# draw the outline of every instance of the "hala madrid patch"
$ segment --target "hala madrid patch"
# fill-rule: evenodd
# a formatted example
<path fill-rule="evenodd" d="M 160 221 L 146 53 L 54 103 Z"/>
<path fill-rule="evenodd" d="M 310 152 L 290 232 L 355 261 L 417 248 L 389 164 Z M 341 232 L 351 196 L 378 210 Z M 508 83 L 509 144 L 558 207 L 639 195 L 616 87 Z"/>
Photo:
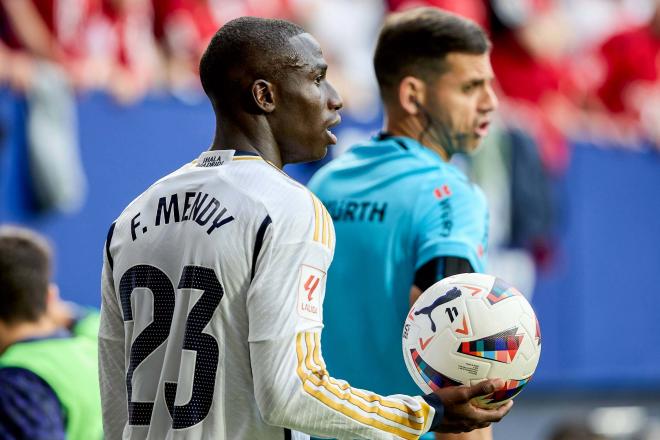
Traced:
<path fill-rule="evenodd" d="M 300 316 L 312 320 L 322 322 L 321 303 L 322 305 L 322 290 L 321 286 L 324 280 L 326 273 L 318 269 L 304 264 L 301 265 L 300 278 L 298 286 L 298 291 L 297 310 Z"/>

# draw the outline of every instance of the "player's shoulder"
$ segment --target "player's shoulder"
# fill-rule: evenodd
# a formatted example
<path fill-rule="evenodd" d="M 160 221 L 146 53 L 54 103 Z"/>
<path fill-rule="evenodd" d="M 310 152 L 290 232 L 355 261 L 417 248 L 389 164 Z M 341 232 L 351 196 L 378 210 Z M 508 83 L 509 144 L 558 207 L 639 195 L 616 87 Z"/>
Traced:
<path fill-rule="evenodd" d="M 439 184 L 441 183 L 457 187 L 455 188 L 468 189 L 472 188 L 474 184 L 463 170 L 453 163 L 440 160 L 434 162 L 422 172 L 418 174 L 419 181 L 429 185 Z"/>
<path fill-rule="evenodd" d="M 126 206 L 117 217 L 113 223 L 113 224 L 126 217 L 128 213 L 132 212 L 133 208 L 143 200 L 155 189 L 165 184 L 173 177 L 181 174 L 195 166 L 195 161 L 187 163 L 175 170 L 158 179 L 154 182 L 131 201 Z"/>
<path fill-rule="evenodd" d="M 414 187 L 416 198 L 416 212 L 426 212 L 434 206 L 438 206 L 446 208 L 450 206 L 459 207 L 465 207 L 470 206 L 474 208 L 486 206 L 486 200 L 482 191 L 462 170 L 452 163 L 442 162 L 425 172 L 417 175 Z"/>
<path fill-rule="evenodd" d="M 374 137 L 355 144 L 319 169 L 313 176 L 308 185 L 314 191 L 332 181 L 354 181 L 380 179 L 384 177 L 409 174 L 409 170 L 427 166 L 410 151 L 403 138 L 394 137 L 382 138 Z"/>
<path fill-rule="evenodd" d="M 259 199 L 270 217 L 275 228 L 287 235 L 282 239 L 294 241 L 298 240 L 315 241 L 328 245 L 330 238 L 322 239 L 331 235 L 331 218 L 323 204 L 310 190 L 275 167 L 271 167 L 269 183 L 258 194 Z"/>
<path fill-rule="evenodd" d="M 309 212 L 312 208 L 312 195 L 310 191 L 301 184 L 289 176 L 283 171 L 269 164 L 265 164 L 262 179 L 259 185 L 254 188 L 255 192 L 254 197 L 258 200 L 271 212 L 283 217 L 294 216 L 298 213 L 303 212 Z"/>
<path fill-rule="evenodd" d="M 232 173 L 237 182 L 241 182 L 240 187 L 236 190 L 241 192 L 245 205 L 250 206 L 252 211 L 260 211 L 267 215 L 272 229 L 276 230 L 280 238 L 285 241 L 301 241 L 314 240 L 322 242 L 321 237 L 330 235 L 331 219 L 325 208 L 315 195 L 303 185 L 269 162 L 262 160 L 252 160 L 240 166 L 233 167 Z M 326 239 L 325 245 L 330 241 Z"/>
<path fill-rule="evenodd" d="M 258 194 L 260 183 L 268 180 L 268 173 L 271 167 L 259 156 L 251 154 L 240 154 L 233 150 L 216 150 L 204 152 L 198 157 L 155 181 L 128 204 L 117 218 L 116 223 L 131 215 L 141 203 L 149 203 L 154 194 L 168 193 L 180 191 L 184 188 L 194 186 L 199 187 L 203 186 L 209 190 L 212 190 L 219 185 L 227 185 L 231 187 L 231 192 L 240 194 L 245 205 L 252 205 L 258 197 L 253 197 L 252 194 Z"/>
<path fill-rule="evenodd" d="M 178 204 L 184 204 L 182 197 L 189 195 L 184 188 L 203 188 L 203 191 L 215 194 L 224 194 L 226 207 L 237 218 L 237 223 L 267 221 L 279 230 L 285 231 L 288 236 L 312 235 L 316 217 L 322 210 L 320 203 L 305 187 L 291 178 L 278 168 L 256 155 L 232 150 L 217 150 L 204 152 L 194 161 L 158 180 L 128 205 L 116 221 L 117 227 L 122 230 L 131 225 L 132 219 L 144 204 L 151 206 L 165 194 L 178 194 Z M 167 204 L 164 208 L 170 209 Z M 185 191 L 185 196 L 180 193 Z"/>
<path fill-rule="evenodd" d="M 347 150 L 335 157 L 327 163 L 322 166 L 317 170 L 309 181 L 307 185 L 313 191 L 320 186 L 322 182 L 326 182 L 333 179 L 340 179 L 344 177 L 352 178 L 350 175 L 346 174 L 348 170 L 355 168 L 361 160 L 365 158 L 356 149 L 360 145 L 354 145 Z"/>

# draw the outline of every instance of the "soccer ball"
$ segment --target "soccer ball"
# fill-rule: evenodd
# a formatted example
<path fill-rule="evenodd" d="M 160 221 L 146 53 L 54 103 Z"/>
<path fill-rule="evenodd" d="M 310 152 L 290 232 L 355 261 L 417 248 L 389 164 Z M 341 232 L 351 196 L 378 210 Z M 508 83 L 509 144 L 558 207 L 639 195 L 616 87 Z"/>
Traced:
<path fill-rule="evenodd" d="M 455 385 L 472 385 L 489 378 L 503 378 L 506 383 L 505 387 L 484 398 L 478 398 L 473 402 L 478 406 L 490 408 L 497 407 L 516 396 L 531 379 L 539 360 L 541 348 L 541 337 L 539 323 L 530 304 L 519 291 L 499 278 L 485 274 L 467 273 L 452 276 L 439 281 L 424 292 L 417 300 L 409 312 L 404 326 L 402 340 L 405 363 L 414 381 L 427 394 L 444 387 Z"/>

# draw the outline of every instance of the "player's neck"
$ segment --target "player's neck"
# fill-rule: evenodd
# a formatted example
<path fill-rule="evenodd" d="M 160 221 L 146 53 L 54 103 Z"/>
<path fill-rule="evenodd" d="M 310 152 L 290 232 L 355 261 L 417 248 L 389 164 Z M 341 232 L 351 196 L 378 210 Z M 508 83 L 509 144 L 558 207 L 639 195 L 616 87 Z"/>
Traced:
<path fill-rule="evenodd" d="M 283 161 L 277 143 L 269 130 L 262 130 L 256 128 L 252 130 L 245 130 L 231 123 L 224 122 L 221 129 L 216 127 L 215 138 L 209 149 L 212 150 L 235 150 L 255 153 L 275 166 L 281 169 L 283 165 Z"/>
<path fill-rule="evenodd" d="M 428 131 L 425 131 L 418 118 L 411 116 L 400 118 L 389 118 L 386 116 L 384 127 L 384 131 L 391 135 L 408 137 L 419 142 L 424 146 L 436 152 L 445 161 L 449 161 L 449 156 L 441 144 L 435 141 Z"/>
<path fill-rule="evenodd" d="M 13 344 L 23 340 L 44 337 L 53 334 L 58 328 L 54 322 L 44 315 L 39 320 L 32 322 L 25 322 L 8 324 L 0 321 L 0 354 L 4 352 L 7 348 Z"/>

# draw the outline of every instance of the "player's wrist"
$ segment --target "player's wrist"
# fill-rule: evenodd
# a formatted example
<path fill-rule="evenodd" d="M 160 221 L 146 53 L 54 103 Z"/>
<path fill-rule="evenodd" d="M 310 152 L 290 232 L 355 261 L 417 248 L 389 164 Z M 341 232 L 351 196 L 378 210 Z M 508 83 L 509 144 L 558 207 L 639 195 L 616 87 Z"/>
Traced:
<path fill-rule="evenodd" d="M 436 431 L 439 429 L 442 422 L 444 418 L 444 406 L 440 398 L 435 394 L 432 393 L 427 395 L 422 396 L 425 402 L 434 408 L 435 412 L 428 431 Z"/>

